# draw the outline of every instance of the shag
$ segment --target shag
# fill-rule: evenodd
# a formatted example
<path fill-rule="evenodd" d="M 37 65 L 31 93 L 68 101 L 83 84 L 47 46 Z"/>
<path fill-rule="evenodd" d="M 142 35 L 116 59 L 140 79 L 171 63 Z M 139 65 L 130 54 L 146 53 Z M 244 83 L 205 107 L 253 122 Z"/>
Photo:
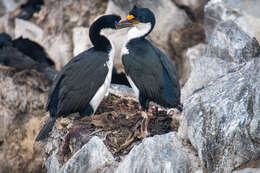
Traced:
<path fill-rule="evenodd" d="M 21 52 L 26 55 L 30 57 L 34 60 L 38 62 L 43 65 L 49 66 L 53 66 L 56 64 L 53 62 L 54 61 L 50 59 L 42 46 L 35 42 L 25 38 L 20 37 L 18 38 L 13 40 L 12 42 L 14 47 L 18 49 Z"/>
<path fill-rule="evenodd" d="M 131 27 L 131 28 L 128 32 L 127 38 L 128 37 L 127 41 L 121 50 L 122 60 L 128 80 L 130 84 L 138 98 L 139 102 L 141 106 L 141 110 L 148 111 L 149 107 L 149 102 L 152 101 L 158 104 L 163 107 L 168 108 L 176 108 L 182 112 L 182 106 L 180 102 L 180 88 L 178 76 L 176 69 L 169 58 L 160 50 L 149 42 L 145 37 L 148 36 L 153 29 L 155 25 L 155 17 L 152 11 L 146 8 L 139 8 L 135 6 L 129 13 L 126 20 L 121 20 L 117 25 L 118 28 Z M 146 113 L 142 111 L 143 116 L 148 119 Z M 148 134 L 146 126 L 145 128 L 147 134 Z M 148 124 L 147 120 L 145 124 Z"/>
<path fill-rule="evenodd" d="M 54 66 L 54 62 L 49 58 L 43 47 L 39 45 L 39 44 L 28 39 L 19 38 L 14 40 L 7 34 L 5 33 L 0 33 L 0 64 L 2 64 L 6 66 L 14 67 L 17 71 L 20 71 L 28 69 L 34 69 L 40 72 L 45 74 L 45 76 L 51 80 L 53 80 L 57 72 L 50 67 Z"/>
<path fill-rule="evenodd" d="M 16 17 L 26 20 L 28 20 L 32 18 L 33 14 L 39 12 L 41 8 L 42 5 L 44 5 L 44 0 L 30 0 L 24 4 L 21 5 L 21 11 Z"/>
<path fill-rule="evenodd" d="M 109 87 L 111 80 L 113 66 L 114 52 L 113 46 L 105 36 L 115 30 L 115 24 L 121 20 L 120 16 L 114 15 L 105 15 L 97 19 L 91 26 L 89 32 L 90 39 L 94 47 L 91 48 L 83 52 L 74 58 L 64 66 L 58 74 L 54 82 L 48 98 L 46 108 L 50 113 L 50 117 L 37 136 L 36 141 L 42 140 L 48 136 L 57 118 L 63 116 L 63 117 L 73 113 L 78 113 L 82 116 L 88 116 L 94 114 L 107 91 Z"/>

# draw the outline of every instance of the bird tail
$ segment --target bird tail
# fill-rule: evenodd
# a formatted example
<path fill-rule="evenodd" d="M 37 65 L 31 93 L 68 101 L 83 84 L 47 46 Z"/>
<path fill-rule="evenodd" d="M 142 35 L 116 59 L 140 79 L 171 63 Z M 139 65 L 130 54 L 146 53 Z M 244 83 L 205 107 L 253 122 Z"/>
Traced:
<path fill-rule="evenodd" d="M 38 141 L 42 140 L 48 137 L 50 132 L 52 129 L 56 121 L 56 118 L 54 117 L 49 117 L 49 118 L 40 131 L 38 135 L 35 140 Z"/>

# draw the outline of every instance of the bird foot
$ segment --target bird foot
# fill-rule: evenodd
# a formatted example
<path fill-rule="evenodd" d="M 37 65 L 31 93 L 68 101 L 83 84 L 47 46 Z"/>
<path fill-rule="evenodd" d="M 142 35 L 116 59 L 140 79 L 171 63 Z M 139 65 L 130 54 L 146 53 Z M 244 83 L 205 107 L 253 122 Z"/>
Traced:
<path fill-rule="evenodd" d="M 153 106 L 147 110 L 149 111 L 147 112 L 154 113 L 156 113 L 154 114 L 158 113 L 158 107 L 157 106 Z"/>

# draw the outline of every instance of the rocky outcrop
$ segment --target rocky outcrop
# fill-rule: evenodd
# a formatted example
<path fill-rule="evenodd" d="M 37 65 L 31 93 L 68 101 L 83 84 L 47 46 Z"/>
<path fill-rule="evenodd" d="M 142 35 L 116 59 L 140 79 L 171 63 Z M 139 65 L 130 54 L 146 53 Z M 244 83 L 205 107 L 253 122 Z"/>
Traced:
<path fill-rule="evenodd" d="M 50 85 L 50 81 L 46 79 L 43 75 L 35 71 L 27 71 L 17 72 L 13 69 L 7 67 L 1 66 L 0 71 L 0 112 L 0 172 L 5 173 L 12 172 L 16 173 L 23 172 L 44 172 L 42 165 L 43 159 L 40 154 L 42 149 L 39 145 L 34 145 L 34 140 L 40 127 L 40 122 L 45 113 L 44 108 L 47 97 L 47 91 Z"/>
<path fill-rule="evenodd" d="M 203 89 L 195 93 L 184 102 L 184 113 L 182 123 L 182 127 L 183 137 L 189 139 L 198 152 L 204 168 L 210 172 L 230 172 L 235 168 L 243 164 L 260 157 L 260 149 L 258 136 L 260 127 L 259 116 L 260 114 L 258 108 L 260 104 L 259 100 L 260 82 L 259 70 L 260 68 L 260 58 L 256 58 L 243 66 L 239 66 L 224 76 L 209 84 Z"/>
<path fill-rule="evenodd" d="M 173 132 L 167 134 L 144 139 L 141 144 L 134 147 L 131 151 L 123 160 L 119 165 L 115 172 L 115 173 L 119 173 L 123 172 L 128 173 L 139 173 L 143 172 L 156 173 L 174 173 L 181 172 L 186 173 L 190 172 L 195 172 L 199 170 L 198 166 L 197 168 L 192 167 L 191 158 L 188 156 L 193 154 L 185 152 L 185 147 L 182 142 L 180 138 Z M 197 161 L 193 160 L 193 165 Z"/>
<path fill-rule="evenodd" d="M 211 36 L 208 44 L 204 54 L 205 56 L 215 58 L 219 58 L 229 62 L 242 63 L 247 61 L 260 55 L 260 49 L 258 41 L 254 38 L 250 37 L 245 31 L 234 22 L 230 20 L 223 22 L 221 22 L 216 26 L 214 31 Z"/>
<path fill-rule="evenodd" d="M 88 143 L 84 145 L 81 149 L 74 154 L 72 158 L 71 157 L 63 167 L 59 169 L 58 167 L 59 163 L 56 157 L 54 156 L 49 157 L 49 158 L 46 163 L 47 171 L 50 173 L 76 173 L 95 172 L 99 172 L 107 167 L 111 166 L 115 160 L 102 141 L 102 140 L 97 137 L 92 137 Z"/>
<path fill-rule="evenodd" d="M 205 14 L 205 19 L 204 17 L 206 35 L 208 40 L 209 40 L 217 24 L 224 21 L 231 20 L 233 21 L 240 27 L 251 37 L 256 37 L 257 40 L 260 41 L 260 34 L 259 30 L 260 22 L 260 15 L 258 7 L 260 6 L 260 1 L 256 0 L 247 1 L 241 0 L 213 0 L 209 1 L 204 10 Z"/>
<path fill-rule="evenodd" d="M 260 84 L 259 21 L 258 1 L 254 0 L 248 2 L 241 0 L 212 0 L 208 2 L 204 10 L 205 16 L 204 20 L 206 29 L 207 43 L 204 42 L 204 27 L 199 14 L 207 0 L 183 1 L 175 0 L 151 1 L 121 0 L 97 1 L 91 0 L 61 1 L 48 0 L 39 12 L 34 14 L 29 21 L 18 19 L 10 20 L 14 15 L 7 14 L 0 18 L 0 30 L 8 32 L 13 37 L 23 36 L 34 40 L 43 45 L 51 57 L 55 58 L 58 70 L 74 56 L 91 46 L 88 36 L 88 28 L 94 19 L 105 12 L 119 14 L 124 17 L 134 4 L 149 8 L 155 13 L 157 21 L 155 29 L 148 38 L 177 63 L 182 85 L 182 101 L 185 107 L 182 115 L 172 110 L 161 110 L 156 114 L 148 113 L 150 120 L 148 124 L 149 137 L 142 140 L 143 134 L 142 124 L 143 120 L 138 110 L 138 104 L 131 89 L 117 85 L 111 85 L 110 94 L 105 98 L 94 116 L 81 118 L 74 116 L 57 120 L 50 137 L 40 144 L 35 144 L 33 139 L 48 116 L 44 108 L 50 83 L 47 79 L 37 72 L 30 70 L 19 72 L 5 67 L 0 69 L 0 172 L 47 172 L 51 173 L 62 172 L 99 172 L 103 173 L 120 172 L 138 173 L 143 172 L 193 172 L 234 173 L 259 171 L 260 145 L 259 108 Z M 115 66 L 119 68 L 119 72 L 123 71 L 120 55 L 120 45 L 124 44 L 127 28 L 111 36 L 117 50 Z M 46 170 L 42 168 L 43 158 L 46 158 L 45 164 Z"/>
<path fill-rule="evenodd" d="M 217 25 L 215 30 L 212 34 L 211 38 L 206 46 L 204 45 L 198 45 L 192 48 L 188 49 L 187 53 L 187 57 L 189 61 L 191 72 L 188 80 L 182 89 L 182 99 L 183 101 L 196 90 L 201 89 L 207 84 L 212 81 L 224 75 L 228 72 L 233 69 L 235 65 L 239 64 L 244 63 L 260 55 L 260 47 L 258 41 L 254 38 L 252 38 L 236 24 L 232 21 L 224 21 L 226 22 L 221 22 Z"/>
<path fill-rule="evenodd" d="M 163 135 L 159 135 L 145 139 L 143 142 L 133 148 L 129 154 L 125 157 L 121 163 L 118 163 L 109 151 L 100 138 L 94 136 L 63 165 L 62 168 L 59 168 L 59 162 L 57 158 L 53 155 L 48 158 L 45 164 L 46 164 L 47 172 L 52 173 L 58 172 L 61 173 L 71 172 L 69 173 L 100 172 L 105 173 L 112 172 L 119 173 L 124 172 L 128 173 L 151 172 L 161 173 L 188 172 L 193 171 L 191 172 L 201 171 L 198 159 L 196 156 L 196 154 L 188 144 L 185 145 L 183 141 L 179 138 L 175 132 L 174 132 Z M 174 155 L 176 157 L 171 157 Z"/>

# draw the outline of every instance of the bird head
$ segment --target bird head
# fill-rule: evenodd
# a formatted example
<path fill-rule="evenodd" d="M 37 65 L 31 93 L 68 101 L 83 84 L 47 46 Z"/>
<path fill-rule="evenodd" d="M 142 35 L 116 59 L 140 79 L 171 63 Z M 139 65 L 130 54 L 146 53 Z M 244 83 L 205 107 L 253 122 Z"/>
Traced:
<path fill-rule="evenodd" d="M 125 20 L 120 20 L 116 25 L 117 28 L 133 27 L 135 26 L 137 27 L 145 24 L 149 24 L 153 27 L 155 23 L 155 17 L 152 11 L 147 8 L 139 8 L 135 5 L 131 11 L 129 13 Z"/>

